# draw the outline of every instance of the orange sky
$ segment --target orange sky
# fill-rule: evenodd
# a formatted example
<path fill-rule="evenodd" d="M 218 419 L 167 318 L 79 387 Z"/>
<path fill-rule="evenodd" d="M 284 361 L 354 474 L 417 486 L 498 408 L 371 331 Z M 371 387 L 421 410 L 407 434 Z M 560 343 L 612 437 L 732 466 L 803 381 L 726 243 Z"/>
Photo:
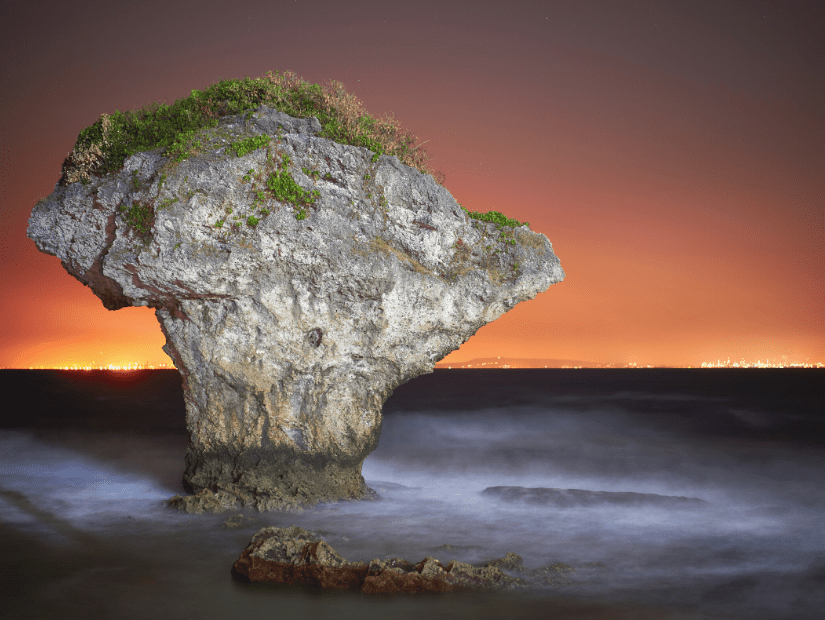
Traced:
<path fill-rule="evenodd" d="M 51 192 L 79 131 L 107 112 L 178 99 L 219 80 L 291 70 L 313 84 L 338 79 L 376 116 L 390 112 L 423 141 L 453 196 L 469 210 L 499 210 L 549 236 L 568 278 L 481 330 L 447 361 L 493 356 L 561 358 L 603 362 L 687 366 L 723 357 L 825 362 L 825 74 L 824 13 L 820 3 L 595 3 L 501 2 L 245 2 L 242 11 L 222 2 L 141 2 L 125 5 L 82 2 L 11 6 L 2 19 L 2 218 L 0 256 L 0 367 L 59 366 L 69 364 L 169 363 L 154 312 L 143 307 L 107 312 L 95 296 L 63 270 L 58 259 L 39 253 L 24 233 L 34 202 Z"/>

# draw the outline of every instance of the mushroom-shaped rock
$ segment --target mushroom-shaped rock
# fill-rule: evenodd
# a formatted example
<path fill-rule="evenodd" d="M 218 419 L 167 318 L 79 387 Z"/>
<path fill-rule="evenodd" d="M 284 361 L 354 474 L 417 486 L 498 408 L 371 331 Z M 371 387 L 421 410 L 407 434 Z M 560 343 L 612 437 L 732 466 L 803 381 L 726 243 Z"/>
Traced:
<path fill-rule="evenodd" d="M 321 126 L 315 117 L 299 119 L 261 105 L 252 113 L 227 117 L 196 135 L 198 147 L 181 160 L 160 149 L 132 154 L 117 172 L 57 185 L 54 192 L 33 208 L 27 233 L 41 251 L 60 257 L 66 270 L 93 290 L 108 310 L 131 306 L 153 306 L 167 341 L 164 349 L 181 372 L 190 438 L 183 481 L 188 492 L 198 494 L 193 511 L 253 505 L 261 510 L 295 508 L 323 501 L 371 497 L 360 471 L 365 457 L 376 447 L 380 434 L 382 405 L 396 386 L 433 369 L 435 363 L 519 302 L 531 299 L 565 276 L 547 238 L 527 228 L 474 219 L 432 178 L 390 156 L 320 137 Z M 186 509 L 186 498 L 178 498 L 177 506 Z"/>

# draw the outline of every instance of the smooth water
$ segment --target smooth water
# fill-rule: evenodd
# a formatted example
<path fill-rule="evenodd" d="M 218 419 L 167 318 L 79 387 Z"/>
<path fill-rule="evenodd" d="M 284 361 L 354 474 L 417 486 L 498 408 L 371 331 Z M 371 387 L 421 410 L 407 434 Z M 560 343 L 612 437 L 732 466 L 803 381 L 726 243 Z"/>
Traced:
<path fill-rule="evenodd" d="M 0 587 L 4 618 L 77 618 L 225 617 L 250 614 L 272 617 L 474 617 L 655 618 L 819 618 L 825 603 L 825 391 L 822 371 L 620 370 L 452 371 L 421 377 L 398 389 L 387 403 L 380 445 L 364 464 L 363 475 L 383 499 L 372 502 L 343 502 L 293 514 L 244 512 L 247 518 L 237 530 L 222 526 L 229 515 L 184 515 L 165 508 L 161 501 L 184 490 L 180 483 L 186 439 L 178 374 L 160 371 L 131 374 L 0 371 L 8 402 L 30 402 L 28 407 L 5 415 L 0 433 L 0 554 L 4 574 Z M 319 533 L 346 558 L 354 561 L 399 556 L 415 562 L 428 555 L 479 563 L 516 551 L 530 568 L 561 562 L 576 567 L 569 584 L 542 592 L 389 598 L 244 585 L 231 580 L 230 568 L 255 531 L 263 526 L 296 524 Z M 585 505 L 505 499 L 481 491 L 489 487 L 526 487 L 611 492 L 587 495 Z M 708 503 L 694 505 L 660 496 L 700 499 Z"/>

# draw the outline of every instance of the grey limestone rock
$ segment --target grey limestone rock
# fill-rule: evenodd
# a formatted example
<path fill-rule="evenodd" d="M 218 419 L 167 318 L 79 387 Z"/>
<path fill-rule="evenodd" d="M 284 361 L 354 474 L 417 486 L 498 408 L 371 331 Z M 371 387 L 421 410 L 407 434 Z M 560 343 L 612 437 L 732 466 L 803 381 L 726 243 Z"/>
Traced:
<path fill-rule="evenodd" d="M 299 119 L 263 106 L 249 114 L 223 118 L 218 126 L 201 131 L 199 148 L 177 163 L 160 149 L 130 155 L 119 172 L 57 187 L 33 208 L 27 233 L 41 251 L 60 257 L 65 270 L 92 289 L 108 310 L 137 305 L 154 308 L 167 342 L 164 348 L 182 375 L 190 438 L 183 477 L 187 491 L 197 494 L 195 511 L 255 505 L 260 510 L 298 508 L 318 502 L 371 497 L 360 472 L 362 462 L 379 441 L 382 405 L 396 386 L 426 372 L 484 325 L 565 277 L 548 239 L 524 226 L 513 228 L 472 219 L 432 177 L 400 163 L 397 158 L 320 138 L 317 118 Z M 232 146 L 259 136 L 247 153 Z M 177 506 L 186 510 L 186 498 L 178 498 Z"/>

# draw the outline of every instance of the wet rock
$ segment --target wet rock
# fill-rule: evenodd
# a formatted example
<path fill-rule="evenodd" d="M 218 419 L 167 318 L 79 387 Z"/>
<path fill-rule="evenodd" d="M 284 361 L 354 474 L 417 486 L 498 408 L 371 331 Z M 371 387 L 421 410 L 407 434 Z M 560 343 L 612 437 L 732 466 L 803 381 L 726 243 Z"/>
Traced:
<path fill-rule="evenodd" d="M 238 527 L 242 524 L 243 520 L 243 515 L 234 515 L 226 519 L 227 520 L 221 526 L 228 529 L 233 529 Z"/>
<path fill-rule="evenodd" d="M 237 514 L 229 517 L 221 526 L 228 529 L 234 529 L 239 527 L 246 526 L 256 523 L 257 521 L 248 517 L 246 517 L 242 514 Z"/>
<path fill-rule="evenodd" d="M 487 589 L 512 588 L 524 585 L 521 581 L 507 575 L 498 567 L 492 566 L 476 567 L 466 563 L 454 560 L 447 565 L 446 580 L 457 588 L 462 589 Z"/>
<path fill-rule="evenodd" d="M 324 541 L 308 531 L 296 526 L 285 528 L 267 527 L 256 533 L 233 567 L 233 576 L 249 582 L 265 582 L 313 587 L 324 589 L 353 589 L 368 594 L 412 594 L 477 590 L 510 589 L 524 587 L 523 580 L 506 575 L 497 565 L 479 567 L 453 560 L 446 566 L 433 557 L 427 557 L 416 565 L 400 558 L 380 560 L 375 558 L 369 564 L 362 562 L 349 563 Z"/>
<path fill-rule="evenodd" d="M 190 514 L 219 513 L 226 511 L 234 505 L 234 498 L 221 494 L 211 492 L 205 489 L 196 494 L 187 496 L 176 495 L 167 500 L 166 504 L 171 507 Z"/>
<path fill-rule="evenodd" d="M 547 567 L 542 567 L 535 569 L 523 569 L 518 570 L 519 575 L 529 580 L 534 584 L 546 586 L 562 586 L 572 584 L 572 578 L 578 571 L 577 567 L 562 563 L 555 563 Z"/>
<path fill-rule="evenodd" d="M 368 573 L 361 588 L 362 592 L 368 594 L 415 594 L 429 592 L 441 592 L 452 591 L 457 588 L 446 580 L 447 571 L 438 561 L 433 558 L 428 557 L 417 565 L 413 565 L 404 559 L 374 560 L 370 563 Z"/>
<path fill-rule="evenodd" d="M 444 544 L 437 547 L 436 550 L 454 554 L 459 553 L 464 553 L 470 551 L 478 551 L 483 549 L 483 547 L 476 545 L 458 545 Z"/>
<path fill-rule="evenodd" d="M 368 572 L 368 564 L 361 562 L 349 563 L 324 541 L 308 531 L 296 526 L 285 528 L 266 527 L 258 531 L 234 565 L 232 571 L 233 575 L 246 581 L 308 586 L 324 589 L 360 589 Z"/>
<path fill-rule="evenodd" d="M 164 348 L 182 375 L 189 443 L 183 480 L 192 500 L 175 499 L 169 504 L 194 513 L 250 505 L 262 510 L 286 510 L 317 503 L 374 497 L 361 475 L 361 464 L 379 441 L 383 403 L 397 386 L 434 368 L 436 362 L 461 345 L 481 327 L 565 277 L 548 239 L 524 226 L 514 227 L 471 219 L 443 186 L 395 158 L 320 137 L 321 126 L 317 118 L 297 119 L 263 105 L 252 113 L 228 117 L 193 137 L 200 145 L 179 162 L 160 149 L 130 155 L 119 172 L 60 185 L 33 209 L 27 233 L 41 251 L 59 257 L 65 269 L 93 291 L 109 310 L 135 305 L 153 307 L 167 341 Z M 238 156 L 233 144 L 260 138 L 257 149 Z"/>
<path fill-rule="evenodd" d="M 485 566 L 512 570 L 521 568 L 523 565 L 523 558 L 519 555 L 513 552 L 508 552 L 504 558 L 494 560 L 485 564 Z"/>
<path fill-rule="evenodd" d="M 628 492 L 610 492 L 573 489 L 539 488 L 529 488 L 514 486 L 498 486 L 485 488 L 481 493 L 486 496 L 512 502 L 522 502 L 533 505 L 542 505 L 565 508 L 604 506 L 618 506 L 623 507 L 644 506 L 668 508 L 705 508 L 711 505 L 704 500 L 680 496 L 669 496 Z"/>
<path fill-rule="evenodd" d="M 524 567 L 522 557 L 514 552 L 508 552 L 504 558 L 494 560 L 486 563 L 485 567 L 492 567 L 500 569 L 518 578 L 534 587 L 539 586 L 563 586 L 570 585 L 577 570 L 574 566 L 562 563 L 555 563 L 549 566 L 532 569 Z"/>

